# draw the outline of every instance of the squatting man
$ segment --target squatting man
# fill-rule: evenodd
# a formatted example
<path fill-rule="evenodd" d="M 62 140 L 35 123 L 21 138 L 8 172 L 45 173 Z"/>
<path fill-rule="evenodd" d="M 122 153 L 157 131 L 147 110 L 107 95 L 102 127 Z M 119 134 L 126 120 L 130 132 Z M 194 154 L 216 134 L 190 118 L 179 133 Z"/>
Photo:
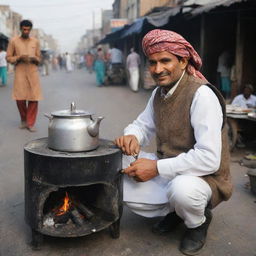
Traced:
<path fill-rule="evenodd" d="M 202 63 L 198 54 L 191 45 L 180 35 L 172 31 L 155 29 L 145 35 L 142 42 L 143 50 L 148 59 L 150 72 L 157 86 L 153 92 L 144 111 L 140 114 L 134 122 L 125 128 L 124 135 L 116 139 L 115 143 L 124 153 L 123 163 L 124 173 L 124 202 L 135 213 L 147 217 L 165 217 L 151 228 L 154 233 L 161 234 L 171 231 L 180 223 L 185 222 L 186 230 L 180 244 L 180 251 L 187 255 L 196 255 L 205 243 L 208 228 L 212 218 L 211 209 L 215 207 L 221 202 L 230 198 L 232 191 L 229 168 L 229 154 L 225 124 L 225 103 L 222 96 L 214 86 L 210 85 L 203 75 L 199 71 Z M 148 144 L 154 134 L 156 135 L 157 155 L 147 153 L 140 151 L 140 147 Z M 134 161 L 133 156 L 138 154 L 138 159 Z"/>

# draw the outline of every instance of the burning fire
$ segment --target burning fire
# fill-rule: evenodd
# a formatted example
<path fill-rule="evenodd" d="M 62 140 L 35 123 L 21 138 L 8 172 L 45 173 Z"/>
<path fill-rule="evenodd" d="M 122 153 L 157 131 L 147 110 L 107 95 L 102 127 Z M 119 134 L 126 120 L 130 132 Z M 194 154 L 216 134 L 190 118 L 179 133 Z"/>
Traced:
<path fill-rule="evenodd" d="M 66 191 L 66 195 L 65 196 L 63 205 L 58 209 L 57 208 L 56 215 L 57 216 L 59 216 L 64 214 L 69 210 L 71 206 L 71 202 L 67 192 Z"/>

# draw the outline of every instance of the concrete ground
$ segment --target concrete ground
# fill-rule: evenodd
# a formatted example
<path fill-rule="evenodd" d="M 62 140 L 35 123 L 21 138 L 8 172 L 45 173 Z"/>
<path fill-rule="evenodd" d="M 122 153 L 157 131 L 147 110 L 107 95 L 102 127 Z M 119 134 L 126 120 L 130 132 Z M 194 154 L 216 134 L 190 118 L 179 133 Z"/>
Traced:
<path fill-rule="evenodd" d="M 149 91 L 142 90 L 138 93 L 131 92 L 127 86 L 111 86 L 100 88 L 96 87 L 94 74 L 89 74 L 83 69 L 69 74 L 63 72 L 57 72 L 41 78 L 44 95 L 44 99 L 40 104 L 37 126 L 38 131 L 34 133 L 18 129 L 19 117 L 15 103 L 11 99 L 11 90 L 12 76 L 10 76 L 8 87 L 0 87 L 0 218 L 0 256 L 7 256 L 96 256 L 164 256 L 168 255 L 175 256 L 182 255 L 177 248 L 184 229 L 183 225 L 176 231 L 165 236 L 159 236 L 152 234 L 150 230 L 152 225 L 158 219 L 147 219 L 134 214 L 125 208 L 121 223 L 121 234 L 119 239 L 112 239 L 106 230 L 88 236 L 77 238 L 61 238 L 45 237 L 41 252 L 31 250 L 29 243 L 31 237 L 30 229 L 24 221 L 24 186 L 23 163 L 23 147 L 26 142 L 38 138 L 47 136 L 48 119 L 44 117 L 42 113 L 48 113 L 52 111 L 68 108 L 71 101 L 75 101 L 78 108 L 92 111 L 97 115 L 102 115 L 106 117 L 102 122 L 100 133 L 102 138 L 113 139 L 121 134 L 124 127 L 135 118 L 145 105 L 150 95 Z M 231 169 L 234 186 L 234 194 L 228 202 L 223 203 L 213 210 L 214 217 L 208 233 L 207 243 L 200 255 L 205 256 L 256 256 L 256 198 L 245 184 L 249 181 L 246 174 L 247 168 L 240 166 L 239 161 L 249 150 L 235 150 L 231 158 Z M 147 150 L 154 150 L 153 143 Z"/>

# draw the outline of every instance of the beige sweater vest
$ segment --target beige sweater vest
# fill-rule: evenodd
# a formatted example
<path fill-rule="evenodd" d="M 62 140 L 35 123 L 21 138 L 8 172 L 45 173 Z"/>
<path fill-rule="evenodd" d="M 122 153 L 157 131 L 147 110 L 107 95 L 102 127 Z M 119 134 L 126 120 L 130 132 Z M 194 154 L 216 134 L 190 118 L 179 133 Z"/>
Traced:
<path fill-rule="evenodd" d="M 159 159 L 175 157 L 183 152 L 187 152 L 194 147 L 195 142 L 194 131 L 190 121 L 190 109 L 193 99 L 195 93 L 200 86 L 207 83 L 203 81 L 187 74 L 185 74 L 179 85 L 173 94 L 173 95 L 166 99 L 161 96 L 161 88 L 158 89 L 154 98 L 154 115 L 156 127 L 157 155 L 158 154 Z M 209 184 L 212 190 L 212 196 L 210 206 L 213 208 L 218 205 L 221 201 L 229 199 L 232 193 L 232 187 L 229 166 L 229 151 L 226 127 L 225 101 L 219 92 L 213 85 L 206 84 L 211 88 L 218 98 L 222 108 L 223 114 L 222 143 L 221 161 L 219 169 L 213 174 L 201 177 Z"/>

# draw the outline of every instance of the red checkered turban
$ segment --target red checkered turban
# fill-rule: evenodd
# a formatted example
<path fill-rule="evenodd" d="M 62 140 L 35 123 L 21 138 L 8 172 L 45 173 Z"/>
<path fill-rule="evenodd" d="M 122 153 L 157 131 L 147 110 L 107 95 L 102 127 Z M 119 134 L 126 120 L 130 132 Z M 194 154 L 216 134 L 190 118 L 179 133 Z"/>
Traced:
<path fill-rule="evenodd" d="M 166 30 L 156 29 L 147 33 L 144 37 L 142 41 L 142 45 L 144 53 L 148 56 L 155 53 L 165 51 L 177 56 L 188 58 L 189 62 L 187 66 L 187 72 L 192 75 L 199 78 L 207 81 L 203 75 L 199 71 L 202 65 L 202 62 L 200 57 L 189 42 L 188 42 L 180 35 L 172 31 Z"/>

